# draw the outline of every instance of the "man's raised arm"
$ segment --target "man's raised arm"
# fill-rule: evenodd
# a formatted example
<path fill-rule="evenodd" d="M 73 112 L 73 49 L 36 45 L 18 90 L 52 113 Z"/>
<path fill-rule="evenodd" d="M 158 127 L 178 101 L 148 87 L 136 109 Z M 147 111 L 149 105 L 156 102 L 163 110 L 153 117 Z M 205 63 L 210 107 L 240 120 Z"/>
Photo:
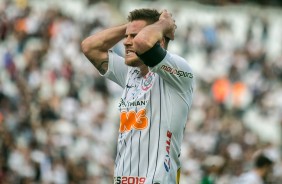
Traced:
<path fill-rule="evenodd" d="M 96 68 L 101 74 L 105 74 L 108 68 L 108 50 L 111 48 L 121 40 L 124 38 L 127 25 L 128 24 L 123 24 L 125 25 L 122 25 L 106 29 L 91 36 L 82 41 L 81 46 L 82 50 L 84 54 L 88 59 Z"/>
<path fill-rule="evenodd" d="M 159 21 L 147 26 L 140 31 L 135 37 L 134 40 L 134 44 L 135 50 L 137 54 L 142 54 L 152 48 L 156 43 L 156 42 L 160 42 L 162 45 L 162 41 L 165 37 L 170 40 L 174 40 L 174 33 L 176 28 L 175 21 L 172 17 L 172 15 L 166 10 L 164 10 L 161 14 L 159 20 Z M 165 47 L 167 46 L 163 45 L 161 46 Z"/>

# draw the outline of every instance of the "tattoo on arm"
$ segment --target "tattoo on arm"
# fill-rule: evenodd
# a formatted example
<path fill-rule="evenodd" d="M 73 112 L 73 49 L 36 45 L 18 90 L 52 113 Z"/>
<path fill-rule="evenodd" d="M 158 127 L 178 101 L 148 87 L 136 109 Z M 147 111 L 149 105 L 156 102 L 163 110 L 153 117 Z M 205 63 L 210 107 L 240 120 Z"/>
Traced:
<path fill-rule="evenodd" d="M 103 61 L 99 64 L 101 65 L 96 65 L 97 70 L 102 74 L 105 74 L 108 69 L 108 61 Z"/>

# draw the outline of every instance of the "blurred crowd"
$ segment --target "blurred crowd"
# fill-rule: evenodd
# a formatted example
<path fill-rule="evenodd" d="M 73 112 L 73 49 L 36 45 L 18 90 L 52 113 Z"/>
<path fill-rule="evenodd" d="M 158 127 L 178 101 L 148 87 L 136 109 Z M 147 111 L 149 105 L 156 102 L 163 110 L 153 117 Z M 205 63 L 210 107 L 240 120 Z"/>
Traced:
<path fill-rule="evenodd" d="M 96 2 L 87 4 L 87 10 L 91 10 L 90 17 L 66 15 L 59 7 L 50 7 L 40 10 L 20 1 L 6 1 L 0 4 L 0 184 L 88 184 L 112 184 L 117 132 L 119 124 L 118 115 L 115 110 L 121 89 L 113 83 L 103 79 L 83 55 L 80 46 L 81 40 L 97 31 L 111 25 L 114 17 L 127 17 L 123 14 L 113 15 L 113 7 L 109 4 Z M 266 179 L 267 183 L 278 183 L 282 181 L 281 142 L 265 139 L 250 127 L 262 124 L 276 124 L 282 126 L 282 54 L 271 58 L 265 46 L 268 41 L 270 24 L 267 19 L 254 16 L 250 20 L 243 44 L 239 44 L 233 36 L 234 32 L 232 23 L 224 20 L 210 25 L 194 23 L 180 29 L 171 47 L 188 60 L 195 69 L 197 80 L 194 101 L 185 131 L 185 135 L 182 150 L 182 166 L 181 183 L 201 184 L 235 184 L 241 174 L 251 169 L 254 156 L 258 151 L 265 153 L 275 163 L 273 171 Z M 261 26 L 261 34 L 254 34 L 254 24 Z M 192 63 L 195 54 L 201 58 L 200 63 Z M 122 55 L 122 47 L 115 47 L 116 51 Z M 277 40 L 281 45 L 282 40 Z"/>

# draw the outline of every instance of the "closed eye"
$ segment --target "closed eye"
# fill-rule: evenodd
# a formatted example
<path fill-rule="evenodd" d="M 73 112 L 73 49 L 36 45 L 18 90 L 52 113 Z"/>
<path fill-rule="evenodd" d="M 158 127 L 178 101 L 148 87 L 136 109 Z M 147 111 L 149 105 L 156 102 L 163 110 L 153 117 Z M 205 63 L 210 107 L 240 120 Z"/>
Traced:
<path fill-rule="evenodd" d="M 126 33 L 125 38 L 130 38 L 128 37 L 133 38 L 138 34 L 127 34 Z"/>

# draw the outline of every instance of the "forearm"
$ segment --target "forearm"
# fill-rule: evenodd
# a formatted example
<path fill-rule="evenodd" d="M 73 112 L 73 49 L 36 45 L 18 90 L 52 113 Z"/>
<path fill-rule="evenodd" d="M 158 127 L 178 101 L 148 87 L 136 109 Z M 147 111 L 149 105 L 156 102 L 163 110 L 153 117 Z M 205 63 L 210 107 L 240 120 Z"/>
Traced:
<path fill-rule="evenodd" d="M 160 20 L 155 23 L 147 26 L 140 31 L 136 36 L 134 39 L 134 46 L 138 54 L 141 54 L 145 52 L 151 48 L 157 43 L 155 42 L 161 41 L 162 37 L 163 38 L 167 31 L 167 25 L 165 21 L 161 20 Z"/>

